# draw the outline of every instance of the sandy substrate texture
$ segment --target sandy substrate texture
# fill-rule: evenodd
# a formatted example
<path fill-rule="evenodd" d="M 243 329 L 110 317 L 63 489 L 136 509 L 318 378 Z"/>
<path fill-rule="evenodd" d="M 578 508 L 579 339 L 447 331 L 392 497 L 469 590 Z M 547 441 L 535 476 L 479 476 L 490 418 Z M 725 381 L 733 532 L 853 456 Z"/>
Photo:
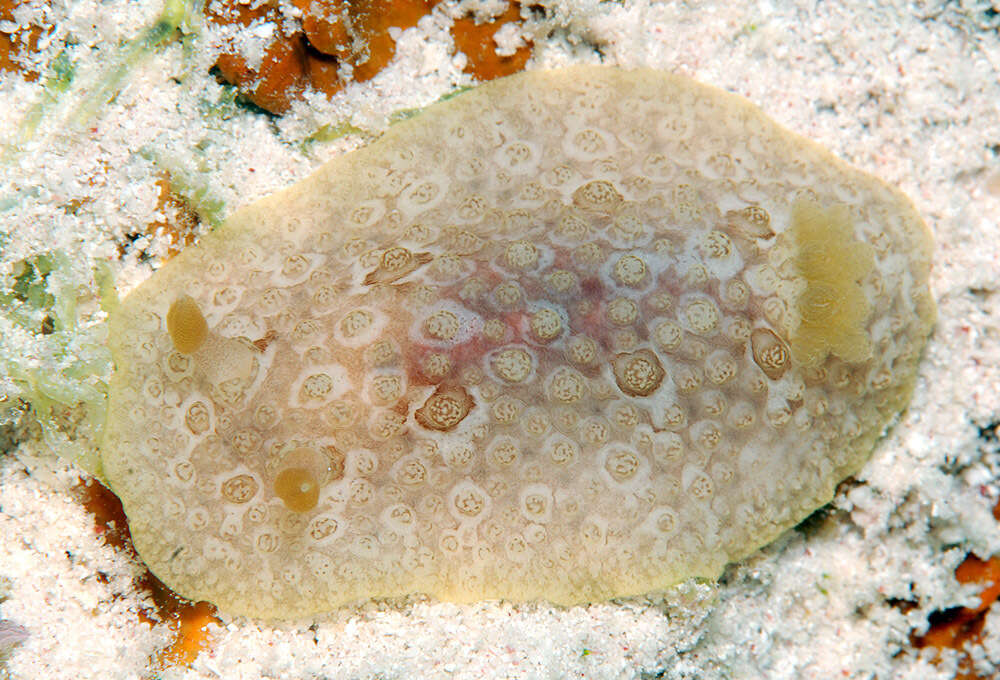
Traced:
<path fill-rule="evenodd" d="M 950 678 L 958 655 L 915 651 L 908 638 L 925 630 L 930 612 L 974 602 L 973 590 L 959 587 L 951 573 L 969 551 L 985 558 L 1000 551 L 1000 527 L 989 512 L 1000 496 L 998 447 L 983 429 L 1000 420 L 1000 42 L 994 14 L 972 2 L 833 2 L 600 3 L 546 1 L 524 28 L 536 41 L 531 68 L 595 61 L 668 68 L 749 97 L 777 120 L 908 192 L 933 229 L 938 245 L 932 284 L 941 311 L 912 404 L 856 480 L 845 484 L 830 506 L 765 550 L 728 570 L 719 584 L 687 584 L 661 598 L 567 609 L 490 603 L 470 607 L 424 602 L 337 612 L 324 619 L 274 626 L 227 616 L 193 666 L 150 671 L 149 659 L 171 636 L 166 626 L 140 624 L 134 610 L 150 603 L 131 583 L 142 567 L 101 542 L 88 515 L 69 493 L 80 472 L 51 453 L 86 449 L 54 438 L 9 442 L 0 464 L 0 618 L 23 626 L 30 635 L 5 661 L 11 678 L 627 678 Z M 424 106 L 468 81 L 450 47 L 446 6 L 400 36 L 396 62 L 370 82 L 347 88 L 330 103 L 319 97 L 302 101 L 280 119 L 237 107 L 217 107 L 225 92 L 209 74 L 216 37 L 208 27 L 129 62 L 120 47 L 153 23 L 161 8 L 156 0 L 49 2 L 38 8 L 57 29 L 46 61 L 68 37 L 76 74 L 65 92 L 49 98 L 41 86 L 8 74 L 0 81 L 0 138 L 21 145 L 0 164 L 0 222 L 4 277 L 12 264 L 41 253 L 70 253 L 48 282 L 77 299 L 75 330 L 39 339 L 2 317 L 0 358 L 50 383 L 49 392 L 101 386 L 93 379 L 63 386 L 72 357 L 90 356 L 99 371 L 104 314 L 95 302 L 95 265 L 109 263 L 121 295 L 151 274 L 167 249 L 167 238 L 126 238 L 158 220 L 156 180 L 166 168 L 223 215 L 305 175 L 327 158 L 362 143 L 400 109 Z M 995 606 L 974 656 L 984 678 L 1000 660 L 1000 613 Z M 322 142 L 308 140 L 322 124 L 349 122 L 364 132 Z M 10 404 L 23 388 L 6 378 L 0 384 Z"/>

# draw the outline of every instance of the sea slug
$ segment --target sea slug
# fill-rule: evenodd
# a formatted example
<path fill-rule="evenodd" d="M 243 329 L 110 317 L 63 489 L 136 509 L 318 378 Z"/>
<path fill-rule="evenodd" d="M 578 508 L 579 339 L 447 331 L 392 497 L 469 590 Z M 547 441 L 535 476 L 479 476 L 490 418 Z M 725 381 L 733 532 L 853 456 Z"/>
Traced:
<path fill-rule="evenodd" d="M 242 614 L 293 618 L 370 597 L 421 592 L 452 601 L 503 598 L 572 604 L 653 591 L 693 576 L 713 577 L 829 500 L 837 483 L 858 470 L 908 399 L 935 313 L 928 286 L 931 246 L 928 230 L 903 194 L 778 126 L 742 98 L 659 71 L 581 67 L 511 76 L 460 94 L 392 127 L 374 144 L 330 161 L 310 178 L 234 214 L 223 226 L 177 256 L 130 295 L 111 320 L 110 342 L 116 364 L 102 453 L 104 474 L 123 502 L 137 549 L 152 570 L 177 592 Z"/>

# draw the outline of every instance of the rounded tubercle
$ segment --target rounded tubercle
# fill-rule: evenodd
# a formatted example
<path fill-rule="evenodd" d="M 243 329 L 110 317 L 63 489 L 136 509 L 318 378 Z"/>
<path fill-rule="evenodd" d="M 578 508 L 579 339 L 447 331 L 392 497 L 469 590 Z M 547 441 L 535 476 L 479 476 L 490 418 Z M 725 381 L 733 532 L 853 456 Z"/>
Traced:
<path fill-rule="evenodd" d="M 191 296 L 184 294 L 177 297 L 170 306 L 166 319 L 167 330 L 175 349 L 182 354 L 192 354 L 202 346 L 207 338 L 208 332 L 208 324 L 197 303 Z"/>
<path fill-rule="evenodd" d="M 315 476 L 307 467 L 290 467 L 282 470 L 277 476 L 274 483 L 274 489 L 277 496 L 281 498 L 287 508 L 292 511 L 302 513 L 313 509 L 317 505 L 319 496 L 319 483 Z"/>
<path fill-rule="evenodd" d="M 284 455 L 280 469 L 275 478 L 273 487 L 275 493 L 289 510 L 299 513 L 305 513 L 315 508 L 318 504 L 320 491 L 327 478 L 332 474 L 339 477 L 342 471 L 331 470 L 328 458 L 312 447 L 305 446 L 292 449 Z"/>

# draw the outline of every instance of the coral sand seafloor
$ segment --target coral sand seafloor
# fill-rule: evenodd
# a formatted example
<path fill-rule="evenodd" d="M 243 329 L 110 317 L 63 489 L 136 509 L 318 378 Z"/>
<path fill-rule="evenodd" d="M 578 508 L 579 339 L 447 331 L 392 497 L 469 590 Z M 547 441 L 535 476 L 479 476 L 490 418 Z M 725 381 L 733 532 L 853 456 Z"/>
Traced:
<path fill-rule="evenodd" d="M 447 3 L 401 3 L 398 16 L 379 17 L 376 2 L 351 20 L 351 42 L 322 46 L 291 7 L 226 18 L 226 6 L 210 5 L 205 23 L 162 16 L 158 3 L 131 5 L 128 21 L 106 22 L 107 6 L 4 2 L 1 6 L 0 60 L 7 103 L 2 137 L 30 151 L 12 180 L 5 155 L 3 210 L 3 355 L 6 371 L 0 493 L 0 659 L 19 677 L 141 676 L 162 665 L 166 676 L 212 677 L 221 661 L 263 676 L 279 676 L 292 663 L 301 675 L 394 675 L 404 662 L 430 675 L 460 671 L 543 675 L 570 668 L 589 675 L 691 677 L 827 677 L 860 669 L 876 677 L 991 677 L 1000 657 L 1000 619 L 995 602 L 997 529 L 989 513 L 997 498 L 997 358 L 990 341 L 998 318 L 995 278 L 1000 186 L 997 157 L 996 26 L 976 3 L 924 3 L 878 10 L 845 3 L 836 11 L 777 2 L 769 11 L 748 6 L 628 8 L 543 4 L 563 25 L 517 41 L 517 23 L 530 24 L 537 9 L 499 5 L 479 17 Z M 350 113 L 383 102 L 380 116 L 405 101 L 389 76 L 342 87 L 385 59 L 385 73 L 412 56 L 415 36 L 433 35 L 447 78 L 411 101 L 420 106 L 449 91 L 476 62 L 473 40 L 460 59 L 454 49 L 474 28 L 494 36 L 507 58 L 535 55 L 539 64 L 564 63 L 571 55 L 669 64 L 762 102 L 770 113 L 906 189 L 938 234 L 934 285 L 942 313 L 915 402 L 857 482 L 845 483 L 833 504 L 765 550 L 727 571 L 719 588 L 698 587 L 673 601 L 674 629 L 658 607 L 603 606 L 559 612 L 527 608 L 436 608 L 423 603 L 332 617 L 307 630 L 260 627 L 229 619 L 220 628 L 205 609 L 171 600 L 128 553 L 109 548 L 124 529 L 112 496 L 76 488 L 77 473 L 47 455 L 53 447 L 88 464 L 87 407 L 103 385 L 87 377 L 108 368 L 93 321 L 113 306 L 108 270 L 92 264 L 110 262 L 124 291 L 247 197 L 258 197 L 304 175 L 322 156 L 357 142 L 329 134 L 352 129 Z M 346 125 L 319 133 L 302 103 L 315 104 L 319 90 Z M 375 26 L 397 26 L 373 56 L 355 48 L 352 36 Z M 62 119 L 74 135 L 100 139 L 94 146 L 52 133 Z M 454 625 L 474 640 L 472 648 L 447 646 Z M 289 107 L 282 118 L 266 115 L 268 101 Z M 450 39 L 436 22 L 444 15 L 458 28 Z M 443 652 L 435 657 L 413 651 L 416 640 Z M 272 67 L 266 52 L 294 56 Z M 667 40 L 684 30 L 698 40 Z M 169 87 L 189 88 L 174 102 Z"/>

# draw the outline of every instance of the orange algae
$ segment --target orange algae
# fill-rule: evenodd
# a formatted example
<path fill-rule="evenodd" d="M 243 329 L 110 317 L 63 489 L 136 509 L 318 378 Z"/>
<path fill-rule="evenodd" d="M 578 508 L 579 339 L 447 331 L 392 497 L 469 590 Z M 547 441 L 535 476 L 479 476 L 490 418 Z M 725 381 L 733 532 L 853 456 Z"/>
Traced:
<path fill-rule="evenodd" d="M 353 68 L 353 80 L 364 81 L 376 76 L 391 60 L 395 54 L 395 42 L 389 34 L 391 28 L 405 29 L 413 26 L 435 6 L 439 0 L 357 0 L 350 2 L 339 0 L 296 0 L 295 4 L 303 11 L 302 26 L 309 44 L 319 52 L 334 57 Z"/>
<path fill-rule="evenodd" d="M 199 219 L 197 213 L 187 204 L 185 200 L 171 189 L 169 179 L 161 176 L 155 183 L 159 191 L 156 213 L 164 215 L 163 219 L 158 219 L 146 226 L 145 231 L 151 234 L 161 232 L 166 238 L 168 244 L 167 249 L 168 257 L 172 257 L 188 246 L 194 243 Z"/>
<path fill-rule="evenodd" d="M 503 13 L 491 21 L 477 24 L 472 17 L 461 18 L 456 20 L 451 30 L 452 36 L 458 50 L 466 55 L 468 61 L 464 70 L 480 80 L 490 80 L 515 73 L 522 70 L 531 54 L 531 44 L 520 47 L 511 55 L 498 56 L 496 49 L 495 34 L 505 23 L 521 22 L 520 3 L 512 2 Z"/>
<path fill-rule="evenodd" d="M 147 261 L 151 256 L 141 244 L 135 242 L 144 237 L 156 237 L 167 246 L 164 260 L 168 260 L 196 241 L 201 218 L 185 197 L 173 190 L 169 174 L 165 172 L 154 182 L 157 189 L 157 203 L 153 219 L 126 235 L 125 239 L 117 245 L 118 257 L 123 259 L 134 248 L 138 250 L 134 255 L 141 261 Z M 74 200 L 67 206 L 67 210 L 76 210 L 92 199 Z"/>
<path fill-rule="evenodd" d="M 363 81 L 374 77 L 395 55 L 395 42 L 388 33 L 390 28 L 406 29 L 413 26 L 432 9 L 438 0 L 361 0 L 349 3 L 338 0 L 296 1 L 295 5 L 302 13 L 301 32 L 293 21 L 281 12 L 276 2 L 252 8 L 232 0 L 225 0 L 207 11 L 209 20 L 221 24 L 237 25 L 246 28 L 258 21 L 272 22 L 277 28 L 274 39 L 266 46 L 261 64 L 254 69 L 231 41 L 217 60 L 216 66 L 224 80 L 236 86 L 247 99 L 269 112 L 279 114 L 287 111 L 292 102 L 308 86 L 331 97 L 346 84 L 339 71 L 341 65 L 351 66 L 353 80 Z"/>
<path fill-rule="evenodd" d="M 985 560 L 970 554 L 955 570 L 955 578 L 961 584 L 980 584 L 979 602 L 976 606 L 951 609 L 932 614 L 930 627 L 924 635 L 914 637 L 912 641 L 916 648 L 932 647 L 938 649 L 952 649 L 960 652 L 959 671 L 955 680 L 985 680 L 988 676 L 980 675 L 974 670 L 972 654 L 969 647 L 981 644 L 987 613 L 991 606 L 1000 599 L 1000 556 L 992 556 Z M 994 506 L 993 516 L 1000 521 L 1000 501 Z"/>
<path fill-rule="evenodd" d="M 15 18 L 15 10 L 22 5 L 26 4 L 26 0 L 0 0 L 0 25 L 4 24 L 13 25 L 12 29 L 0 30 L 0 71 L 19 72 L 29 81 L 36 81 L 40 73 L 25 66 L 25 56 L 36 51 L 38 47 L 39 40 L 46 29 L 41 26 L 31 25 L 26 27 L 19 25 Z"/>
<path fill-rule="evenodd" d="M 258 21 L 270 22 L 276 26 L 275 37 L 266 48 L 259 67 L 253 68 L 232 42 L 228 43 L 224 52 L 218 58 L 215 64 L 224 80 L 236 86 L 242 95 L 258 106 L 272 113 L 282 113 L 288 109 L 292 100 L 307 84 L 307 77 L 303 39 L 279 11 L 276 4 L 265 3 L 254 7 L 242 4 L 234 0 L 224 0 L 220 3 L 212 3 L 206 11 L 210 21 L 221 24 L 237 25 L 246 28 Z"/>
<path fill-rule="evenodd" d="M 148 569 L 135 581 L 137 589 L 148 592 L 155 610 L 140 610 L 135 613 L 140 621 L 152 626 L 165 622 L 176 634 L 168 646 L 158 652 L 152 660 L 154 667 L 163 669 L 171 666 L 190 665 L 202 650 L 211 642 L 207 626 L 219 623 L 214 605 L 203 601 L 193 602 L 178 595 L 171 590 Z M 128 523 L 120 501 L 116 495 L 97 481 L 81 479 L 75 488 L 76 496 L 86 510 L 93 515 L 97 533 L 102 536 L 107 544 L 126 553 L 132 560 L 141 561 L 132 543 Z"/>
<path fill-rule="evenodd" d="M 341 90 L 349 80 L 361 82 L 373 78 L 394 59 L 396 46 L 389 29 L 403 30 L 415 26 L 420 19 L 430 13 L 440 0 L 294 0 L 293 4 L 301 14 L 300 22 L 284 14 L 275 1 L 251 7 L 234 0 L 223 0 L 206 7 L 207 18 L 216 24 L 233 25 L 246 29 L 256 22 L 271 22 L 276 28 L 273 39 L 264 47 L 259 66 L 251 66 L 232 39 L 227 42 L 215 65 L 222 79 L 235 86 L 243 97 L 270 113 L 279 114 L 286 112 L 294 101 L 310 88 L 329 97 Z M 466 72 L 481 80 L 488 80 L 521 71 L 531 54 L 531 43 L 520 47 L 511 55 L 498 55 L 495 34 L 504 24 L 521 22 L 520 4 L 512 1 L 504 12 L 490 21 L 478 24 L 471 16 L 456 20 L 451 31 L 457 49 L 467 56 Z"/>
<path fill-rule="evenodd" d="M 956 580 L 961 583 L 975 583 L 983 585 L 983 589 L 980 593 L 980 604 L 973 608 L 969 608 L 970 613 L 978 614 L 987 610 L 1000 596 L 1000 557 L 994 556 L 985 561 L 971 555 L 957 567 L 955 572 Z"/>
<path fill-rule="evenodd" d="M 175 632 L 176 637 L 170 646 L 161 651 L 155 658 L 156 665 L 161 668 L 176 666 L 190 666 L 199 654 L 209 646 L 211 639 L 208 629 L 208 625 L 220 623 L 214 615 L 215 609 L 210 603 L 202 601 L 190 604 L 177 616 L 172 619 L 169 625 Z"/>

